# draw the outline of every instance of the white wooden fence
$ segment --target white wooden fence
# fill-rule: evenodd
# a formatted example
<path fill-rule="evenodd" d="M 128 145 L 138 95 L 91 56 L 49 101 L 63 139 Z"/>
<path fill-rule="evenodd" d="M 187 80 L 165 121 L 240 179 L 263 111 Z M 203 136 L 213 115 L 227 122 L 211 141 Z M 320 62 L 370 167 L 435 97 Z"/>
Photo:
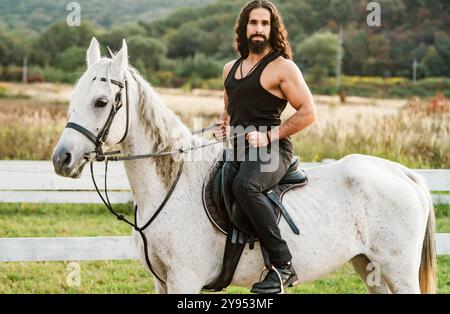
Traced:
<path fill-rule="evenodd" d="M 57 203 L 102 203 L 95 191 L 91 180 L 88 166 L 84 171 L 81 178 L 76 180 L 59 177 L 54 173 L 52 164 L 48 161 L 0 161 L 0 202 Z M 135 259 L 137 255 L 131 237 L 66 237 L 64 238 L 0 238 L 0 261 L 46 261 Z M 126 203 L 132 201 L 128 182 L 122 163 L 110 163 L 108 171 L 108 186 L 111 203 Z M 431 191 L 436 192 L 450 193 L 450 170 L 435 170 L 415 169 L 418 173 L 422 174 L 426 179 Z M 450 234 L 436 234 L 437 254 L 446 255 L 450 254 Z M 96 180 L 101 188 L 103 184 L 104 164 L 95 164 Z M 435 204 L 441 203 L 450 204 L 450 194 L 433 194 L 433 200 Z M 306 168 L 319 165 L 324 163 L 303 163 L 301 167 Z"/>

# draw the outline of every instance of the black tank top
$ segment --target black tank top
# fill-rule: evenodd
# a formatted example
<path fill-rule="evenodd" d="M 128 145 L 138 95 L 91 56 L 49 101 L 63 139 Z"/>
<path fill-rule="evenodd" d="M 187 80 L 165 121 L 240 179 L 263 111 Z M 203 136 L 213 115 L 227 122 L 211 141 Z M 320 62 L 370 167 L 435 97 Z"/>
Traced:
<path fill-rule="evenodd" d="M 230 126 L 234 127 L 241 126 L 244 128 L 251 126 L 260 131 L 264 125 L 268 131 L 273 127 L 281 124 L 281 115 L 287 104 L 287 100 L 278 97 L 269 92 L 261 85 L 260 80 L 261 75 L 265 67 L 279 56 L 277 52 L 272 52 L 262 59 L 260 63 L 247 77 L 239 79 L 235 79 L 235 74 L 242 60 L 242 57 L 236 61 L 227 76 L 224 84 L 228 99 L 227 111 L 230 117 Z M 280 148 L 292 152 L 293 148 L 290 137 L 279 140 Z"/>

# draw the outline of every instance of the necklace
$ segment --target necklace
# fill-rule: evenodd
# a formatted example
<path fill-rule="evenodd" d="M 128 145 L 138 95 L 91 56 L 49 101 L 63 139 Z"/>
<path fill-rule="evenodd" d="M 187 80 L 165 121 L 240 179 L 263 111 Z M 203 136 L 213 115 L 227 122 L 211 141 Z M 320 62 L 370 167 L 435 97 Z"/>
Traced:
<path fill-rule="evenodd" d="M 241 75 L 240 79 L 242 79 L 244 78 L 250 75 L 253 71 L 265 58 L 265 57 L 269 55 L 273 50 L 271 50 L 261 58 L 248 72 L 245 76 L 245 77 L 243 75 L 242 67 L 244 59 L 240 63 L 240 75 Z"/>

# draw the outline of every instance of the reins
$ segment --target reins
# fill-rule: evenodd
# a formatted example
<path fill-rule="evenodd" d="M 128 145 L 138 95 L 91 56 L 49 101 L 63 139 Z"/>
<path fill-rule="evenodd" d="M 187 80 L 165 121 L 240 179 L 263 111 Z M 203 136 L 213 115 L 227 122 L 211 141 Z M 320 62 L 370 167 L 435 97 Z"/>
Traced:
<path fill-rule="evenodd" d="M 223 140 L 214 142 L 175 151 L 155 153 L 119 157 L 115 156 L 109 156 L 109 155 L 121 153 L 119 151 L 105 152 L 100 159 L 96 155 L 90 162 L 90 170 L 93 183 L 97 193 L 100 197 L 107 208 L 118 220 L 126 223 L 132 227 L 140 234 L 143 242 L 144 252 L 146 262 L 149 269 L 158 280 L 165 284 L 161 277 L 157 275 L 152 266 L 148 253 L 147 240 L 144 231 L 147 227 L 148 228 L 165 206 L 173 192 L 178 182 L 182 172 L 184 162 L 181 163 L 176 177 L 164 199 L 158 208 L 148 221 L 141 227 L 138 226 L 137 221 L 137 213 L 138 207 L 135 203 L 134 210 L 134 223 L 129 221 L 123 214 L 119 214 L 115 212 L 111 204 L 108 196 L 107 179 L 108 161 L 119 161 L 143 159 L 155 157 L 160 157 L 180 153 L 186 153 L 193 150 L 213 145 L 224 142 Z M 93 164 L 96 161 L 105 161 L 105 178 L 104 183 L 105 197 L 103 197 L 96 183 L 94 175 Z M 216 123 L 206 128 L 194 132 L 191 134 L 198 134 L 203 133 L 220 124 Z M 236 138 L 245 134 L 240 134 L 229 138 Z"/>
<path fill-rule="evenodd" d="M 108 161 L 126 161 L 160 157 L 177 154 L 187 153 L 191 151 L 224 142 L 245 135 L 245 133 L 240 134 L 221 141 L 213 142 L 166 152 L 151 153 L 138 155 L 120 155 L 122 151 L 103 152 L 102 147 L 106 140 L 111 126 L 115 116 L 119 110 L 123 107 L 122 98 L 122 91 L 125 87 L 126 111 L 126 127 L 123 135 L 121 139 L 117 144 L 119 144 L 124 141 L 128 133 L 129 123 L 129 108 L 128 83 L 125 78 L 124 83 L 112 79 L 108 79 L 103 77 L 99 78 L 94 77 L 93 80 L 97 79 L 103 82 L 109 82 L 121 88 L 116 95 L 115 100 L 109 115 L 105 124 L 97 136 L 83 126 L 73 122 L 68 122 L 65 128 L 71 128 L 85 135 L 89 140 L 95 144 L 95 150 L 84 156 L 85 160 L 90 163 L 90 170 L 93 183 L 97 193 L 107 208 L 118 220 L 126 223 L 141 235 L 146 263 L 149 269 L 156 278 L 165 285 L 165 281 L 159 276 L 155 272 L 149 257 L 147 244 L 148 244 L 144 231 L 150 226 L 160 213 L 170 198 L 181 176 L 183 168 L 184 161 L 181 162 L 175 178 L 166 196 L 158 208 L 146 223 L 142 227 L 138 227 L 137 218 L 138 204 L 134 205 L 134 222 L 129 221 L 125 216 L 114 211 L 109 199 L 107 185 Z M 105 178 L 104 182 L 105 198 L 101 193 L 95 180 L 93 164 L 96 160 L 98 162 L 105 161 Z M 215 123 L 207 127 L 193 132 L 191 134 L 200 134 L 210 130 L 221 124 Z"/>

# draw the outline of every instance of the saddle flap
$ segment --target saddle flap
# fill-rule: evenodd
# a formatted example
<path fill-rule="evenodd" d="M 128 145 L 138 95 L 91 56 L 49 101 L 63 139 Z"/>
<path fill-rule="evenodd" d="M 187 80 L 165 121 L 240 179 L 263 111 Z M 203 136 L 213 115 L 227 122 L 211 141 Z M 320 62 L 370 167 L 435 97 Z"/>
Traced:
<path fill-rule="evenodd" d="M 222 228 L 224 233 L 230 232 L 229 225 L 226 221 L 228 220 L 234 227 L 244 234 L 250 239 L 251 235 L 255 236 L 255 231 L 251 221 L 244 210 L 239 205 L 234 198 L 232 185 L 235 177 L 239 169 L 236 164 L 230 161 L 220 161 L 217 167 L 217 171 L 212 179 L 211 190 L 211 196 L 213 201 L 219 212 L 224 214 L 219 214 L 215 215 L 223 218 L 222 221 L 226 224 Z M 277 217 L 277 224 L 283 215 L 294 233 L 299 234 L 299 231 L 295 224 L 290 217 L 287 211 L 284 207 L 281 200 L 282 194 L 293 187 L 305 185 L 307 181 L 306 175 L 302 170 L 297 168 L 299 164 L 299 157 L 294 157 L 287 173 L 277 185 L 266 191 L 264 191 L 273 206 L 274 213 Z M 236 243 L 234 238 L 232 242 Z"/>
<path fill-rule="evenodd" d="M 221 187 L 222 197 L 224 204 L 226 210 L 227 210 L 229 217 L 233 216 L 232 208 L 234 201 L 232 189 L 232 184 L 235 177 L 239 169 L 231 162 L 224 162 L 224 163 L 221 169 Z"/>
<path fill-rule="evenodd" d="M 221 171 L 217 171 L 212 180 L 211 191 L 211 196 L 213 200 L 214 203 L 220 211 L 224 210 L 224 207 L 222 193 L 222 173 Z M 221 165 L 218 166 L 221 167 Z"/>

